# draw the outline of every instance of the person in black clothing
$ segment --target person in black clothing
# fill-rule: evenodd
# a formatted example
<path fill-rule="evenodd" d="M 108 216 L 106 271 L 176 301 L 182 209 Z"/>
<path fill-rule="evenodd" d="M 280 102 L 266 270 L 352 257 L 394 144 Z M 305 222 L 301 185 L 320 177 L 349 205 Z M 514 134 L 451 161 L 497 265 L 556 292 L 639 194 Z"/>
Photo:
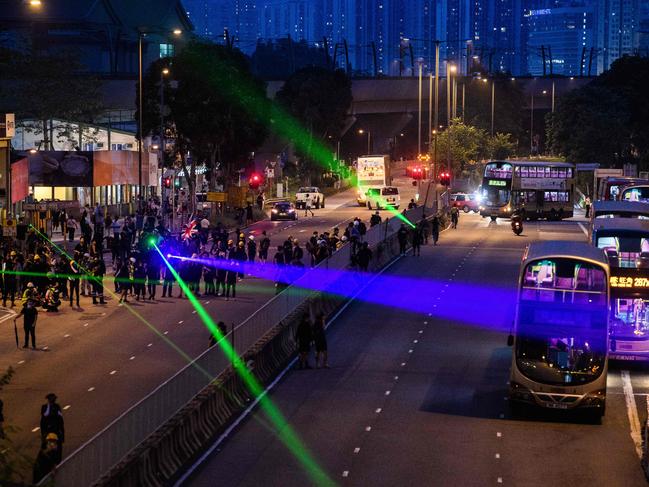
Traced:
<path fill-rule="evenodd" d="M 266 236 L 266 231 L 262 231 L 262 238 L 259 245 L 259 260 L 263 263 L 267 262 L 268 257 L 268 253 L 270 245 L 270 239 Z"/>
<path fill-rule="evenodd" d="M 408 205 L 408 210 L 418 207 L 417 206 L 415 202 L 414 199 L 411 199 Z"/>
<path fill-rule="evenodd" d="M 369 264 L 371 261 L 372 255 L 372 251 L 371 251 L 367 242 L 362 242 L 361 247 L 357 253 L 356 258 L 360 271 L 367 272 L 368 270 Z"/>
<path fill-rule="evenodd" d="M 136 264 L 133 274 L 133 285 L 135 297 L 136 301 L 140 301 L 140 295 L 144 301 L 145 299 L 145 288 L 146 270 L 142 262 L 138 261 Z"/>
<path fill-rule="evenodd" d="M 370 221 L 370 227 L 373 227 L 380 224 L 382 220 L 378 210 L 371 216 Z"/>
<path fill-rule="evenodd" d="M 236 297 L 237 270 L 233 269 L 228 269 L 226 273 L 226 277 L 225 292 L 226 300 L 229 300 L 231 292 L 233 301 Z M 234 259 L 231 258 L 230 262 L 234 264 Z"/>
<path fill-rule="evenodd" d="M 33 467 L 33 484 L 37 484 L 46 476 L 53 471 L 58 463 L 57 459 L 60 457 L 58 443 L 58 436 L 54 433 L 48 433 L 45 446 L 40 449 Z"/>
<path fill-rule="evenodd" d="M 90 269 L 90 281 L 92 285 L 92 292 L 93 304 L 105 304 L 104 297 L 104 292 L 103 279 L 106 272 L 106 267 L 102 257 L 98 256 L 93 259 Z M 97 301 L 99 298 L 99 303 Z"/>
<path fill-rule="evenodd" d="M 147 282 L 148 300 L 155 300 L 156 293 L 156 289 L 159 282 L 160 276 L 160 267 L 153 260 L 147 264 L 146 274 L 147 276 Z"/>
<path fill-rule="evenodd" d="M 246 220 L 248 225 L 253 223 L 254 220 L 253 215 L 253 208 L 251 204 L 249 203 L 248 203 L 245 210 L 246 212 Z"/>
<path fill-rule="evenodd" d="M 3 275 L 4 279 L 4 291 L 2 296 L 3 300 L 3 306 L 6 307 L 7 303 L 7 298 L 10 298 L 12 308 L 15 304 L 15 296 L 17 288 L 17 278 L 14 273 L 16 268 L 16 252 L 12 251 L 9 258 L 8 257 L 3 265 L 3 269 L 6 273 Z"/>
<path fill-rule="evenodd" d="M 313 328 L 313 335 L 316 355 L 315 356 L 315 364 L 316 368 L 329 368 L 328 359 L 328 352 L 325 328 L 325 319 L 324 314 L 320 313 L 316 317 Z"/>
<path fill-rule="evenodd" d="M 14 318 L 14 322 L 16 322 L 17 318 L 24 315 L 24 331 L 25 335 L 23 348 L 28 348 L 29 337 L 31 336 L 32 348 L 36 350 L 35 340 L 35 330 L 38 313 L 35 302 L 33 300 L 29 299 L 23 306 L 19 314 Z"/>
<path fill-rule="evenodd" d="M 432 237 L 434 245 L 437 245 L 437 242 L 439 238 L 440 226 L 439 218 L 436 216 L 433 218 L 431 223 Z"/>
<path fill-rule="evenodd" d="M 224 256 L 222 252 L 218 252 L 215 263 L 216 267 L 216 281 L 215 296 L 224 296 L 226 291 L 226 286 L 227 270 L 223 267 L 224 261 Z"/>
<path fill-rule="evenodd" d="M 174 277 L 170 269 L 165 265 L 163 276 L 163 285 L 162 298 L 167 297 L 168 292 L 168 297 L 172 298 L 172 290 L 174 281 Z"/>
<path fill-rule="evenodd" d="M 57 396 L 53 393 L 49 393 L 46 397 L 48 402 L 42 405 L 41 410 L 40 429 L 42 442 L 40 447 L 44 448 L 49 434 L 54 433 L 57 437 L 58 446 L 56 460 L 57 465 L 61 461 L 63 444 L 65 440 L 65 434 L 64 421 L 60 405 L 56 402 Z"/>
<path fill-rule="evenodd" d="M 283 245 L 284 253 L 284 262 L 289 265 L 292 260 L 293 256 L 293 246 L 292 239 L 289 235 L 289 238 L 285 241 Z"/>
<path fill-rule="evenodd" d="M 294 245 L 291 263 L 302 263 L 302 261 L 304 254 L 303 250 L 300 245 L 298 240 L 296 238 L 294 241 Z"/>
<path fill-rule="evenodd" d="M 309 318 L 306 314 L 302 319 L 297 327 L 295 339 L 298 347 L 299 357 L 297 368 L 302 369 L 304 368 L 309 369 L 313 368 L 308 363 L 308 357 L 311 347 L 311 343 L 313 339 L 313 334 Z"/>
<path fill-rule="evenodd" d="M 423 240 L 420 227 L 416 227 L 411 229 L 413 253 L 413 256 L 420 256 L 420 252 L 421 244 Z"/>
<path fill-rule="evenodd" d="M 250 234 L 249 239 L 247 245 L 248 262 L 254 262 L 256 257 L 257 251 L 257 245 L 255 241 L 254 240 L 254 236 Z"/>
<path fill-rule="evenodd" d="M 402 256 L 405 255 L 408 238 L 408 231 L 403 223 L 402 223 L 397 233 L 397 237 L 399 245 L 399 251 Z"/>

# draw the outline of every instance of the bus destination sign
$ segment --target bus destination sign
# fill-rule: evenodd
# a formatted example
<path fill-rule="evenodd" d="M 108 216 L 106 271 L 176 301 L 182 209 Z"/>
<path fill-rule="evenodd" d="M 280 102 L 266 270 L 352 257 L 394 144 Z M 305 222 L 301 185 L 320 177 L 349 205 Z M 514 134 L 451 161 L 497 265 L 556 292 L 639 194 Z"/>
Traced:
<path fill-rule="evenodd" d="M 649 278 L 645 277 L 618 276 L 617 276 L 610 276 L 610 284 L 611 288 L 626 288 L 645 289 L 649 289 Z"/>
<path fill-rule="evenodd" d="M 488 184 L 490 185 L 488 186 L 507 186 L 507 181 L 499 180 L 489 180 Z"/>

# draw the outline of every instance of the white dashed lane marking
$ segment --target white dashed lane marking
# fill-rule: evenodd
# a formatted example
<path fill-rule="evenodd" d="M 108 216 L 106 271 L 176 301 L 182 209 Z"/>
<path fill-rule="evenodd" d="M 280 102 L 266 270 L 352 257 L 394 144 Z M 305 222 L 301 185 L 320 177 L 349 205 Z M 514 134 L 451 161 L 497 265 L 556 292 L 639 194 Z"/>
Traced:
<path fill-rule="evenodd" d="M 71 405 L 67 404 L 69 405 L 64 406 L 63 409 L 63 410 L 67 410 L 70 409 Z"/>
<path fill-rule="evenodd" d="M 135 356 L 132 356 L 128 359 L 130 360 L 134 360 L 135 358 Z"/>
<path fill-rule="evenodd" d="M 348 477 L 349 475 L 349 471 L 343 471 L 342 476 L 343 477 Z"/>
<path fill-rule="evenodd" d="M 36 432 L 40 430 L 40 427 L 36 427 L 31 430 L 32 432 Z"/>
<path fill-rule="evenodd" d="M 372 428 L 370 427 L 372 426 L 366 426 L 365 430 L 366 432 L 370 432 Z"/>
<path fill-rule="evenodd" d="M 146 346 L 148 347 L 152 347 L 152 345 L 154 344 L 150 343 Z"/>
<path fill-rule="evenodd" d="M 89 392 L 91 392 L 95 390 L 95 387 L 91 387 L 86 390 Z"/>
<path fill-rule="evenodd" d="M 359 447 L 355 447 L 357 448 L 354 448 L 354 454 L 358 454 L 360 452 L 360 448 Z"/>
<path fill-rule="evenodd" d="M 117 370 L 112 370 L 110 373 L 110 375 L 112 375 L 116 374 Z"/>

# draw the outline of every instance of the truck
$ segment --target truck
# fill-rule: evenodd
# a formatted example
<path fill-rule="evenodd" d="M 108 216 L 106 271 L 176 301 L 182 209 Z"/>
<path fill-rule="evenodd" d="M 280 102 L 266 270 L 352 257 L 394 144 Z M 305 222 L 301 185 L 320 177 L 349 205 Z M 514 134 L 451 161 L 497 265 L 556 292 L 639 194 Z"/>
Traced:
<path fill-rule="evenodd" d="M 367 193 L 369 189 L 379 189 L 392 185 L 392 180 L 390 168 L 390 159 L 389 155 L 368 155 L 364 156 L 360 156 L 357 161 L 357 176 L 358 186 L 357 203 L 361 206 L 367 206 Z"/>
<path fill-rule="evenodd" d="M 325 197 L 318 187 L 300 187 L 296 193 L 296 200 L 295 204 L 296 208 L 306 208 L 307 204 L 311 208 L 315 208 L 317 209 L 325 207 Z"/>

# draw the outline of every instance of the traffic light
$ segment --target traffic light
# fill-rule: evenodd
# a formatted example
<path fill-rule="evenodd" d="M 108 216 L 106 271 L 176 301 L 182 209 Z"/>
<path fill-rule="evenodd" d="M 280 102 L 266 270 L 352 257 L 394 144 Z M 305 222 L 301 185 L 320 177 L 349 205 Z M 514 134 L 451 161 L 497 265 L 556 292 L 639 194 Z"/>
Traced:
<path fill-rule="evenodd" d="M 249 179 L 249 187 L 254 190 L 258 189 L 261 184 L 262 180 L 262 177 L 257 173 L 252 173 Z"/>
<path fill-rule="evenodd" d="M 170 177 L 166 177 L 165 179 L 164 177 L 164 187 L 167 188 L 171 188 L 172 184 L 172 181 Z"/>
<path fill-rule="evenodd" d="M 444 185 L 445 186 L 449 186 L 450 184 L 450 173 L 446 172 L 442 172 L 439 177 L 440 184 Z"/>

